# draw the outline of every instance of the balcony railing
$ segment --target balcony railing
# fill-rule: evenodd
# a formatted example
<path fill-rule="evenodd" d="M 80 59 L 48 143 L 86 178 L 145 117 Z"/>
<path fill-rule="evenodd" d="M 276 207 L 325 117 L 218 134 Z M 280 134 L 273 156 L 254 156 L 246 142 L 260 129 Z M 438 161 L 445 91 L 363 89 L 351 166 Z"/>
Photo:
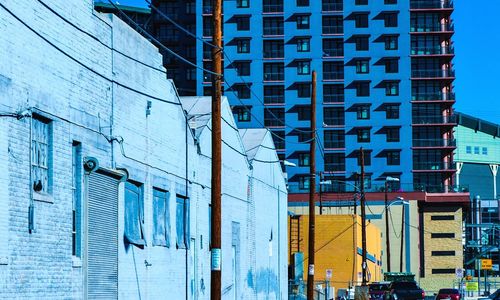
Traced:
<path fill-rule="evenodd" d="M 456 140 L 454 139 L 413 139 L 413 146 L 416 147 L 455 147 L 456 145 Z"/>
<path fill-rule="evenodd" d="M 323 74 L 323 79 L 326 80 L 343 80 L 344 78 L 344 73 L 342 72 L 338 72 L 324 71 Z"/>
<path fill-rule="evenodd" d="M 322 7 L 322 11 L 325 12 L 339 12 L 343 11 L 343 4 L 342 0 L 340 1 L 331 3 L 323 2 Z"/>
<path fill-rule="evenodd" d="M 265 117 L 264 121 L 266 128 L 267 126 L 272 127 L 283 127 L 284 121 L 284 119 L 279 119 L 279 120 L 274 118 L 272 119 L 266 119 Z"/>
<path fill-rule="evenodd" d="M 412 47 L 411 51 L 411 55 L 445 55 L 454 54 L 454 47 L 450 46 L 439 46 L 429 47 L 424 46 L 420 47 Z"/>
<path fill-rule="evenodd" d="M 264 35 L 269 36 L 280 36 L 284 34 L 284 27 L 282 26 L 277 26 L 275 27 L 264 27 L 263 32 Z"/>
<path fill-rule="evenodd" d="M 424 93 L 419 93 L 413 93 L 412 96 L 412 101 L 426 101 L 439 100 L 446 101 L 455 100 L 455 93 L 432 92 Z"/>
<path fill-rule="evenodd" d="M 455 77 L 455 73 L 453 69 L 421 69 L 423 70 L 415 69 L 417 70 L 412 70 L 412 78 L 450 78 Z"/>
<path fill-rule="evenodd" d="M 454 163 L 444 162 L 443 161 L 429 162 L 430 161 L 422 162 L 414 161 L 413 165 L 413 169 L 416 170 L 428 170 L 432 171 L 447 170 L 453 170 L 455 169 L 455 165 Z"/>
<path fill-rule="evenodd" d="M 324 148 L 327 149 L 340 149 L 345 148 L 345 142 L 343 141 L 333 141 L 325 140 L 324 143 Z"/>
<path fill-rule="evenodd" d="M 267 104 L 284 104 L 284 95 L 267 95 L 269 96 L 264 96 L 264 103 Z"/>
<path fill-rule="evenodd" d="M 324 94 L 323 99 L 323 103 L 343 103 L 345 98 L 344 94 Z"/>
<path fill-rule="evenodd" d="M 264 58 L 284 58 L 284 49 L 281 49 L 277 50 L 264 50 L 263 52 Z"/>
<path fill-rule="evenodd" d="M 325 34 L 342 34 L 343 32 L 343 25 L 340 25 L 336 26 L 323 26 L 322 29 L 322 33 Z"/>
<path fill-rule="evenodd" d="M 456 123 L 456 119 L 457 119 L 455 115 L 450 115 L 452 116 L 413 116 L 412 121 L 413 124 L 452 124 Z"/>
<path fill-rule="evenodd" d="M 324 165 L 325 171 L 330 172 L 345 172 L 345 163 L 325 163 Z"/>
<path fill-rule="evenodd" d="M 284 73 L 264 73 L 264 81 L 283 81 L 284 79 Z"/>
<path fill-rule="evenodd" d="M 411 24 L 410 28 L 410 32 L 445 32 L 454 31 L 454 25 L 453 23 L 441 24 L 420 24 L 416 23 L 418 24 Z"/>
<path fill-rule="evenodd" d="M 340 57 L 344 56 L 344 49 L 342 48 L 332 48 L 328 49 L 324 49 L 323 52 L 323 57 Z"/>
<path fill-rule="evenodd" d="M 451 0 L 411 0 L 410 3 L 410 9 L 446 9 L 453 8 L 453 1 Z"/>
<path fill-rule="evenodd" d="M 263 4 L 263 12 L 266 13 L 281 13 L 284 11 L 283 6 L 283 4 Z"/>

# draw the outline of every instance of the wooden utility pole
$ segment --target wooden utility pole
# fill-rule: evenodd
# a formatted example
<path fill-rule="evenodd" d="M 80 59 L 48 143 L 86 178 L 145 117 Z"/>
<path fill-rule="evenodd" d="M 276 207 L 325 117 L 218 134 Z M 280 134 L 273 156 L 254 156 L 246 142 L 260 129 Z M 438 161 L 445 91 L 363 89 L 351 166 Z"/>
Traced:
<path fill-rule="evenodd" d="M 365 178 L 364 151 L 362 147 L 360 149 L 360 154 L 361 176 L 361 180 L 360 184 L 361 186 L 361 204 L 362 238 L 362 287 L 367 285 L 367 257 L 366 234 L 366 210 L 365 187 Z"/>
<path fill-rule="evenodd" d="M 314 300 L 314 274 L 315 252 L 315 195 L 316 173 L 315 159 L 316 133 L 316 71 L 312 71 L 312 76 L 311 110 L 311 129 L 310 152 L 310 177 L 309 185 L 310 189 L 309 198 L 309 224 L 308 247 L 308 266 L 307 289 L 307 300 Z"/>
<path fill-rule="evenodd" d="M 212 159 L 211 198 L 212 212 L 211 259 L 211 300 L 220 300 L 222 292 L 221 273 L 221 198 L 222 139 L 221 120 L 221 108 L 222 56 L 222 0 L 213 0 L 213 40 L 212 42 L 215 47 L 212 48 L 213 71 L 212 78 Z"/>
<path fill-rule="evenodd" d="M 386 252 L 387 268 L 387 272 L 391 272 L 390 250 L 390 246 L 389 225 L 389 219 L 388 198 L 388 182 L 386 178 L 385 185 L 385 216 L 386 246 Z"/>

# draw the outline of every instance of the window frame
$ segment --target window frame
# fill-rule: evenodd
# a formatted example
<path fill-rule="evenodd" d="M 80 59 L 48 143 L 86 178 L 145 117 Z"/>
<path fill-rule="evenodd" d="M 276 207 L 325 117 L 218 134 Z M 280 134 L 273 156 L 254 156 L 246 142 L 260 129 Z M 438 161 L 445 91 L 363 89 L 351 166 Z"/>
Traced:
<path fill-rule="evenodd" d="M 164 189 L 153 186 L 152 209 L 153 210 L 152 217 L 153 217 L 152 224 L 153 225 L 152 232 L 152 246 L 161 246 L 169 248 L 170 246 L 170 204 L 169 206 L 170 198 L 170 192 Z M 163 234 L 161 231 L 162 229 L 160 224 L 158 223 L 162 221 L 162 219 L 157 218 L 162 212 L 156 210 L 160 208 L 160 204 L 158 200 L 164 200 L 163 208 Z"/>
<path fill-rule="evenodd" d="M 236 26 L 238 31 L 250 31 L 250 16 L 238 16 L 236 19 Z"/>
<path fill-rule="evenodd" d="M 401 163 L 401 152 L 397 150 L 386 151 L 386 164 L 389 166 L 399 166 Z"/>
<path fill-rule="evenodd" d="M 51 197 L 53 192 L 53 124 L 51 120 L 35 113 L 30 120 L 31 134 L 30 164 L 31 180 L 31 188 L 33 192 L 33 197 L 37 200 L 42 200 L 43 197 Z M 38 183 L 41 183 L 41 190 L 37 191 L 35 189 L 35 185 L 38 190 Z M 48 202 L 53 201 L 50 199 L 46 199 Z M 43 136 L 45 136 L 44 140 L 41 140 Z M 43 158 L 43 162 L 39 161 Z"/>
<path fill-rule="evenodd" d="M 385 106 L 386 118 L 387 119 L 399 119 L 400 117 L 400 105 L 395 105 L 397 104 L 392 105 L 390 104 Z"/>
<path fill-rule="evenodd" d="M 237 51 L 237 53 L 242 54 L 250 53 L 250 49 L 251 45 L 250 38 L 241 38 L 236 41 Z"/>
<path fill-rule="evenodd" d="M 124 233 L 125 239 L 127 243 L 141 247 L 146 246 L 146 242 L 144 226 L 144 184 L 130 180 L 125 182 L 125 193 L 124 200 L 125 204 L 124 213 L 125 222 L 124 229 Z M 128 192 L 133 193 L 137 195 L 137 200 L 128 197 Z M 131 219 L 135 223 L 135 219 L 136 215 L 138 224 L 133 224 L 128 225 Z M 132 232 L 130 226 L 138 226 L 138 228 L 135 228 Z M 136 204 L 137 211 L 130 211 L 130 209 L 135 208 Z M 133 207 L 131 201 L 137 201 Z M 138 233 L 138 236 L 134 235 Z"/>
<path fill-rule="evenodd" d="M 370 118 L 370 106 L 368 105 L 360 105 L 356 107 L 356 119 L 359 120 L 369 120 Z"/>
<path fill-rule="evenodd" d="M 311 62 L 307 60 L 303 60 L 305 61 L 297 61 L 297 75 L 307 75 L 311 74 Z"/>
<path fill-rule="evenodd" d="M 236 0 L 236 7 L 239 8 L 249 8 L 250 6 L 250 0 Z"/>
<path fill-rule="evenodd" d="M 304 15 L 300 14 L 302 15 L 296 15 L 296 27 L 298 30 L 309 29 L 310 29 L 310 16 L 308 15 Z"/>
<path fill-rule="evenodd" d="M 384 38 L 384 49 L 389 51 L 390 50 L 398 50 L 399 46 L 399 37 L 396 35 L 386 35 Z"/>
<path fill-rule="evenodd" d="M 358 36 L 354 38 L 355 42 L 355 50 L 358 51 L 369 51 L 369 37 L 365 36 Z"/>
<path fill-rule="evenodd" d="M 368 128 L 358 128 L 356 131 L 357 138 L 357 142 L 360 143 L 370 143 L 371 139 L 371 130 Z"/>
<path fill-rule="evenodd" d="M 368 59 L 359 59 L 357 60 L 356 61 L 356 74 L 368 74 L 369 72 L 370 66 L 369 66 L 370 64 Z"/>
<path fill-rule="evenodd" d="M 189 198 L 179 194 L 176 194 L 176 245 L 177 249 L 189 249 L 190 235 L 190 207 Z M 179 215 L 179 206 L 182 206 L 182 223 L 183 225 L 181 231 L 178 225 L 180 224 L 179 219 L 178 221 Z"/>

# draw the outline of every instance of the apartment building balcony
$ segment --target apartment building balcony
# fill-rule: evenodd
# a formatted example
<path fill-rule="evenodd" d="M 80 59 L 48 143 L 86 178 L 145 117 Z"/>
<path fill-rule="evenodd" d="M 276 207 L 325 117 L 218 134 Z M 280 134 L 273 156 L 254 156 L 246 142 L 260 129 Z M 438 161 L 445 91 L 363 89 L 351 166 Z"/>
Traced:
<path fill-rule="evenodd" d="M 448 148 L 455 149 L 456 147 L 456 140 L 454 139 L 413 139 L 413 144 L 412 148 L 424 149 L 427 148 Z"/>
<path fill-rule="evenodd" d="M 410 0 L 410 10 L 453 10 L 454 6 L 453 0 Z"/>
<path fill-rule="evenodd" d="M 410 55 L 413 56 L 454 56 L 454 47 L 450 46 L 442 46 L 436 45 L 438 46 L 429 47 L 425 46 L 419 47 L 413 47 L 412 46 Z"/>
<path fill-rule="evenodd" d="M 413 163 L 413 172 L 455 172 L 456 168 L 455 163 L 446 162 L 442 161 L 427 161 L 423 162 L 415 161 Z"/>
<path fill-rule="evenodd" d="M 283 106 L 285 103 L 284 95 L 265 95 L 264 98 L 264 103 L 267 107 L 267 105 L 272 106 Z"/>
<path fill-rule="evenodd" d="M 454 103 L 455 101 L 455 93 L 449 92 L 448 93 L 442 92 L 417 92 L 419 93 L 414 93 L 413 92 L 411 101 L 414 102 L 445 102 Z"/>
<path fill-rule="evenodd" d="M 444 126 L 456 126 L 457 124 L 457 119 L 455 115 L 447 116 L 436 116 L 432 115 L 428 116 L 424 116 L 414 115 L 412 118 L 412 126 L 435 126 L 439 125 Z"/>
<path fill-rule="evenodd" d="M 429 34 L 427 33 L 436 34 L 443 34 L 452 35 L 454 32 L 454 25 L 453 23 L 433 24 L 428 24 L 424 23 L 424 24 L 417 23 L 415 24 L 411 24 L 410 29 L 410 33 L 413 34 Z"/>
<path fill-rule="evenodd" d="M 432 80 L 436 79 L 443 80 L 454 80 L 455 76 L 455 71 L 452 69 L 413 69 L 411 73 L 411 78 L 412 80 L 416 79 L 421 80 Z"/>
<path fill-rule="evenodd" d="M 262 10 L 264 14 L 283 14 L 284 10 L 284 8 L 283 4 L 265 3 L 263 3 L 263 10 Z"/>

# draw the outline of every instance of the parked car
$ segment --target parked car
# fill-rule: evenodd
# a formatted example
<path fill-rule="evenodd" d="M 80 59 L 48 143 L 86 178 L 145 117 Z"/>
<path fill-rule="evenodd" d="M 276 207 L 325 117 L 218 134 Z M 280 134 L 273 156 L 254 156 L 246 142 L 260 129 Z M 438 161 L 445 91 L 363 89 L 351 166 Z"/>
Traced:
<path fill-rule="evenodd" d="M 388 294 L 390 282 L 374 282 L 376 283 L 371 283 L 369 286 L 369 296 L 370 300 L 384 299 L 386 294 L 387 292 Z"/>
<path fill-rule="evenodd" d="M 391 300 L 418 300 L 425 299 L 425 292 L 414 282 L 406 282 L 400 281 L 402 282 L 392 282 L 389 286 L 389 292 L 387 296 Z"/>
<path fill-rule="evenodd" d="M 354 288 L 348 289 L 339 288 L 337 294 L 337 299 L 340 300 L 354 300 L 355 298 L 355 293 Z"/>
<path fill-rule="evenodd" d="M 460 293 L 458 289 L 440 289 L 438 293 L 435 298 L 435 300 L 449 299 L 452 300 L 460 300 Z"/>

